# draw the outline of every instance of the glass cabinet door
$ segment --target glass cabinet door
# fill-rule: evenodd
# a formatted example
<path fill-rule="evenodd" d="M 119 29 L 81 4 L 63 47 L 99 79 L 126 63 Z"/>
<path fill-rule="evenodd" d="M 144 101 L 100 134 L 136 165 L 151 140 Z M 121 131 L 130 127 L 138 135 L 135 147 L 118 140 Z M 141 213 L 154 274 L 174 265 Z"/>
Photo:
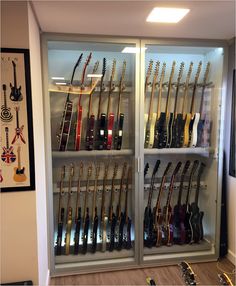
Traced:
<path fill-rule="evenodd" d="M 219 199 L 221 179 L 219 172 L 221 164 L 220 148 L 219 141 L 220 136 L 223 66 L 223 47 L 207 47 L 170 44 L 166 45 L 144 40 L 143 45 L 144 50 L 142 60 L 143 71 L 142 78 L 143 84 L 142 88 L 143 92 L 142 100 L 144 104 L 141 126 L 145 130 L 140 132 L 142 134 L 141 153 L 143 152 L 143 201 L 141 202 L 143 227 L 143 242 L 142 255 L 144 264 L 149 264 L 154 261 L 190 259 L 194 257 L 217 257 L 219 242 L 219 229 L 218 229 L 220 214 Z"/>
<path fill-rule="evenodd" d="M 137 156 L 135 112 L 137 101 L 135 95 L 137 91 L 136 76 L 136 62 L 138 57 L 132 50 L 136 51 L 138 47 L 135 41 L 125 43 L 117 41 L 99 41 L 89 39 L 76 41 L 54 40 L 47 40 L 47 47 L 48 91 L 45 101 L 49 115 L 47 122 L 50 133 L 48 143 L 51 147 L 51 156 L 52 176 L 51 185 L 53 212 L 53 219 L 51 232 L 53 243 L 51 252 L 55 266 L 55 271 L 81 270 L 109 266 L 115 267 L 121 263 L 126 264 L 137 264 L 137 256 L 134 251 L 137 246 L 135 239 L 137 235 L 136 226 L 136 214 L 137 196 L 135 192 L 135 183 L 137 175 L 135 169 L 135 160 Z"/>

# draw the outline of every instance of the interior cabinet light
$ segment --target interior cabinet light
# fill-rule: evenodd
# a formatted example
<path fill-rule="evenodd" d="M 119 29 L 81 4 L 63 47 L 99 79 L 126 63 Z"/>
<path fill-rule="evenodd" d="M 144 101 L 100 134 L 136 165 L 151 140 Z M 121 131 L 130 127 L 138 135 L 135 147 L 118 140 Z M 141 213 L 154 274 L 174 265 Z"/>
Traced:
<path fill-rule="evenodd" d="M 155 7 L 150 13 L 147 18 L 146 21 L 149 22 L 168 23 L 178 23 L 190 10 L 191 9 L 173 8 L 167 8 Z"/>
<path fill-rule="evenodd" d="M 122 53 L 139 53 L 140 52 L 140 48 L 136 47 L 125 47 L 122 51 Z M 146 48 L 141 48 L 142 51 L 148 49 Z"/>

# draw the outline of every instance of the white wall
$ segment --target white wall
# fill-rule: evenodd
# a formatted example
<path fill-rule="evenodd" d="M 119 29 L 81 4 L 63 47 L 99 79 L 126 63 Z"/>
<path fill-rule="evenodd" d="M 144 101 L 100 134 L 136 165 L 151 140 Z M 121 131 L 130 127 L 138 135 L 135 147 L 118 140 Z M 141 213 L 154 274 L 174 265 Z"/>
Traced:
<path fill-rule="evenodd" d="M 235 59 L 236 61 L 235 52 L 235 45 L 236 44 L 232 43 L 229 50 L 229 63 L 227 89 L 227 102 L 226 113 L 225 120 L 226 118 L 225 131 L 225 149 L 227 169 L 227 207 L 228 229 L 228 257 L 231 262 L 235 264 L 236 263 L 235 230 L 235 224 L 236 210 L 235 206 L 236 198 L 236 178 L 229 176 L 229 169 L 230 135 L 231 106 L 232 94 L 232 71 L 236 64 Z"/>

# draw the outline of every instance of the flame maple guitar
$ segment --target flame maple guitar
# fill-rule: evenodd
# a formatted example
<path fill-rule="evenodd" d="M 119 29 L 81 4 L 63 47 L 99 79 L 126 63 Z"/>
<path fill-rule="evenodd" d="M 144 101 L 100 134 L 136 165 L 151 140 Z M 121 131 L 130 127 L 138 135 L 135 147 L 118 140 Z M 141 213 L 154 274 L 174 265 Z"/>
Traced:
<path fill-rule="evenodd" d="M 77 113 L 76 128 L 75 145 L 75 149 L 76 151 L 80 150 L 81 145 L 82 129 L 82 124 L 83 108 L 81 104 L 82 94 L 79 95 L 79 100 L 77 108 Z M 81 86 L 81 90 L 85 89 L 84 88 L 85 77 L 86 71 L 91 59 L 92 55 L 92 53 L 90 53 L 84 65 L 83 72 L 82 71 Z"/>
<path fill-rule="evenodd" d="M 25 174 L 25 167 L 21 168 L 21 158 L 20 156 L 21 148 L 22 147 L 18 146 L 17 151 L 18 156 L 17 161 L 18 159 L 18 166 L 14 168 L 15 174 L 14 172 L 13 180 L 16 182 L 22 182 L 26 181 L 27 178 Z"/>
<path fill-rule="evenodd" d="M 13 146 L 10 146 L 9 148 L 9 128 L 7 127 L 5 127 L 6 141 L 6 147 L 2 147 L 3 151 L 2 155 L 1 156 L 2 161 L 7 164 L 9 164 L 15 162 L 16 158 L 16 156 L 13 151 Z"/>
<path fill-rule="evenodd" d="M 57 134 L 59 141 L 59 151 L 66 151 L 69 137 L 70 133 L 72 116 L 73 104 L 73 103 L 70 98 L 70 92 L 69 92 L 68 92 L 64 108 L 64 110 L 60 126 L 60 131 L 58 135 Z M 82 59 L 83 54 L 81 54 L 75 65 L 73 69 L 72 75 L 70 83 L 70 86 L 71 88 L 73 83 L 75 72 L 80 63 Z M 69 90 L 70 91 L 70 87 Z"/>
<path fill-rule="evenodd" d="M 13 101 L 22 101 L 23 97 L 21 91 L 21 86 L 17 87 L 17 83 L 16 68 L 16 63 L 13 61 L 12 60 L 13 72 L 14 84 L 10 83 L 11 92 L 10 95 L 10 99 Z"/>
<path fill-rule="evenodd" d="M 6 90 L 7 88 L 5 84 L 3 84 L 2 87 L 4 95 L 4 103 L 1 107 L 1 113 L 0 117 L 3 122 L 10 122 L 12 120 L 13 116 L 11 113 L 11 107 L 10 109 L 7 105 L 7 101 Z"/>

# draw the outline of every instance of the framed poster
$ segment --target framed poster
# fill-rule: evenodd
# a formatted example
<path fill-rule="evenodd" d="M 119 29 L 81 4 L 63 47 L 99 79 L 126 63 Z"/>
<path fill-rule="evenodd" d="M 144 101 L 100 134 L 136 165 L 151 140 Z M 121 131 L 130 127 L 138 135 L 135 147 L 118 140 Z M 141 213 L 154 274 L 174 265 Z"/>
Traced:
<path fill-rule="evenodd" d="M 35 190 L 35 177 L 34 154 L 33 126 L 32 115 L 31 83 L 30 76 L 30 68 L 29 49 L 23 49 L 1 48 L 1 112 L 0 117 L 1 127 L 0 142 L 1 148 L 0 181 L 0 192 L 24 191 Z"/>

